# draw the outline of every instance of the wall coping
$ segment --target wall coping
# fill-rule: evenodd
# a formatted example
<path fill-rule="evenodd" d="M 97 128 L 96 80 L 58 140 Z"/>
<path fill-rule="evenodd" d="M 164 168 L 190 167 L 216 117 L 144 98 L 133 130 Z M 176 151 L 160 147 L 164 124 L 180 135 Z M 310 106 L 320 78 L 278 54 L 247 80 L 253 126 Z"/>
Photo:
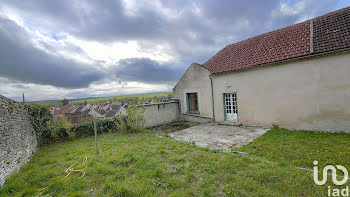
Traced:
<path fill-rule="evenodd" d="M 158 105 L 169 104 L 174 103 L 178 103 L 178 101 L 166 101 L 168 102 L 155 103 L 145 104 L 141 104 L 137 106 L 147 106 Z"/>

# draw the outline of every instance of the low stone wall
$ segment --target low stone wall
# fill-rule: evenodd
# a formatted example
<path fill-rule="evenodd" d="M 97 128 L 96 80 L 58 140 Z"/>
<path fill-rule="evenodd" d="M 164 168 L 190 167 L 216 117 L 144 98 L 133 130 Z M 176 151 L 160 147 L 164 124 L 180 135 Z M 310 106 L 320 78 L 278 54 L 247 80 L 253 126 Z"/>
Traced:
<path fill-rule="evenodd" d="M 151 104 L 147 104 L 143 106 L 145 106 L 145 110 L 144 117 L 146 120 L 145 127 L 148 128 L 162 125 L 176 121 L 179 119 L 179 105 L 177 101 L 173 101 L 169 102 Z"/>
<path fill-rule="evenodd" d="M 4 184 L 5 178 L 9 176 L 13 173 L 19 170 L 21 166 L 27 163 L 32 155 L 36 150 L 36 146 L 37 144 L 35 132 L 30 122 L 28 114 L 26 109 L 24 105 L 11 100 L 4 97 L 0 95 L 0 187 Z"/>

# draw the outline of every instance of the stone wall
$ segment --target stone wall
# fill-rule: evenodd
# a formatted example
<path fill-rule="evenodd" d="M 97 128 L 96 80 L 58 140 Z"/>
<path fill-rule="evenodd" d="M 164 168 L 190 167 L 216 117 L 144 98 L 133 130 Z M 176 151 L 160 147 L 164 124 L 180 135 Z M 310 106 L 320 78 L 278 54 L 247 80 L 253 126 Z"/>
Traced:
<path fill-rule="evenodd" d="M 179 118 L 179 103 L 176 101 L 172 101 L 170 102 L 150 104 L 143 105 L 145 106 L 145 110 L 144 117 L 146 121 L 145 126 L 147 128 L 158 126 L 173 122 L 178 120 Z"/>
<path fill-rule="evenodd" d="M 35 152 L 37 143 L 36 138 L 35 132 L 29 120 L 29 117 L 26 109 L 24 105 L 11 100 L 4 97 L 0 95 L 0 187 L 4 184 L 5 178 L 9 176 L 13 173 L 19 170 L 21 166 L 27 163 L 34 152 Z"/>

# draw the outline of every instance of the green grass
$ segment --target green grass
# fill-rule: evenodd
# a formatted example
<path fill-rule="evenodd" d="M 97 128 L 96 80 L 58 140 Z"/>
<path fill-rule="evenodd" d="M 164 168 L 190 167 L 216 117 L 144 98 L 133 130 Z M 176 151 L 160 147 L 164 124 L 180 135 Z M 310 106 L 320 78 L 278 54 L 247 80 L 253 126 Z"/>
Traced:
<path fill-rule="evenodd" d="M 90 137 L 51 146 L 39 150 L 28 164 L 21 168 L 20 172 L 12 175 L 0 190 L 0 196 L 25 196 L 44 195 L 48 194 L 52 196 L 327 196 L 327 188 L 318 186 L 314 183 L 311 172 L 296 169 L 294 164 L 307 166 L 312 159 L 306 160 L 307 145 L 299 150 L 299 144 L 314 144 L 308 141 L 315 139 L 321 143 L 326 144 L 327 140 L 345 142 L 349 140 L 349 136 L 344 134 L 329 134 L 329 137 L 318 137 L 316 133 L 296 134 L 282 130 L 272 130 L 251 144 L 240 149 L 252 154 L 242 155 L 212 151 L 206 148 L 201 148 L 189 143 L 174 141 L 165 135 L 161 138 L 150 132 L 134 134 L 104 134 L 99 136 L 100 155 L 95 155 L 94 138 Z M 84 167 L 82 163 L 84 157 L 88 158 L 85 169 L 86 175 L 80 179 L 81 174 L 74 174 L 65 179 L 65 169 L 76 162 Z M 292 163 L 289 165 L 283 165 L 266 162 L 266 159 Z M 339 150 L 336 145 L 326 146 L 330 153 Z M 268 148 L 264 150 L 254 148 L 254 144 Z M 342 159 L 348 158 L 348 152 L 333 161 L 340 161 L 342 156 L 347 156 Z M 268 153 L 275 150 L 284 151 L 288 156 L 283 157 L 284 153 L 277 152 Z M 269 137 L 273 137 L 271 145 L 266 144 Z M 293 140 L 289 146 L 283 145 L 287 140 Z M 328 158 L 334 158 L 326 153 L 321 157 Z M 270 147 L 275 145 L 280 147 L 274 148 Z"/>
<path fill-rule="evenodd" d="M 350 134 L 344 133 L 332 133 L 308 131 L 292 131 L 285 129 L 272 129 L 252 142 L 238 149 L 240 151 L 246 152 L 253 155 L 262 157 L 268 160 L 280 163 L 281 164 L 290 164 L 301 167 L 313 169 L 313 161 L 318 160 L 318 166 L 322 168 L 327 165 L 342 165 L 350 170 Z"/>
<path fill-rule="evenodd" d="M 86 102 L 91 103 L 97 103 L 105 101 L 119 101 L 125 99 L 137 98 L 138 99 L 145 99 L 155 97 L 167 97 L 169 93 L 170 92 L 163 92 L 161 93 L 157 93 L 141 94 L 127 95 L 119 96 L 107 97 L 91 98 L 79 100 L 69 102 L 71 103 L 69 104 L 77 104 Z"/>

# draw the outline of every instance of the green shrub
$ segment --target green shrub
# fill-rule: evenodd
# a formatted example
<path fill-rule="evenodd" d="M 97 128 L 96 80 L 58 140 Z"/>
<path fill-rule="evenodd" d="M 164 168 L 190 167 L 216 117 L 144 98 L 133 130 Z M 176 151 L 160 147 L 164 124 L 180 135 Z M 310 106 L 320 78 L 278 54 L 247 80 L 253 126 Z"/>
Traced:
<path fill-rule="evenodd" d="M 71 132 L 72 125 L 69 121 L 67 117 L 63 115 L 62 115 L 58 121 L 47 121 L 46 124 L 48 128 L 49 128 L 51 132 L 50 131 L 50 136 L 55 139 L 56 139 L 59 137 L 58 134 L 63 128 L 64 130 L 70 139 L 74 139 L 75 138 L 75 134 L 72 130 Z"/>
<path fill-rule="evenodd" d="M 31 123 L 36 133 L 39 144 L 40 145 L 67 138 L 71 139 L 75 139 L 77 137 L 81 137 L 90 136 L 94 135 L 93 123 L 91 121 L 73 125 L 68 122 L 66 117 L 62 116 L 60 121 L 56 122 L 53 118 L 48 106 L 40 104 L 27 104 L 28 111 Z M 127 115 L 123 115 L 121 114 L 117 117 L 106 119 L 99 119 L 97 122 L 97 129 L 98 133 L 107 133 L 112 131 L 127 132 L 138 132 L 143 130 L 145 122 L 144 116 L 145 108 L 144 106 L 131 105 L 128 106 Z"/>
<path fill-rule="evenodd" d="M 48 121 L 52 121 L 53 117 L 50 111 L 48 106 L 39 104 L 26 104 L 27 109 L 29 116 L 30 121 L 36 133 L 36 134 L 39 144 L 41 144 L 43 139 L 45 138 L 49 138 L 51 130 L 47 127 L 46 122 Z"/>
<path fill-rule="evenodd" d="M 128 125 L 127 124 L 127 117 L 126 115 L 122 115 L 121 112 L 118 117 L 117 116 L 119 124 L 117 130 L 118 128 L 118 131 L 122 133 L 126 133 L 129 129 Z"/>
<path fill-rule="evenodd" d="M 144 125 L 146 121 L 144 118 L 145 107 L 142 104 L 141 106 L 130 104 L 126 112 L 126 115 L 119 114 L 118 118 L 117 119 L 119 123 L 118 130 L 118 131 L 123 133 L 128 132 L 139 132 L 143 130 L 144 129 Z"/>
<path fill-rule="evenodd" d="M 26 104 L 28 111 L 29 117 L 35 131 L 39 145 L 40 146 L 56 141 L 68 138 L 73 139 L 77 137 L 81 137 L 90 136 L 94 135 L 93 125 L 92 121 L 82 123 L 73 125 L 67 122 L 65 116 L 60 117 L 62 121 L 55 122 L 51 113 L 48 106 L 40 104 L 31 104 Z M 119 124 L 118 118 L 114 117 L 109 119 L 100 119 L 97 123 L 97 127 L 98 133 L 106 133 L 109 131 L 116 131 Z"/>
<path fill-rule="evenodd" d="M 97 129 L 98 133 L 107 133 L 112 131 L 116 131 L 119 123 L 116 117 L 112 117 L 114 118 L 104 119 L 99 119 L 97 122 Z M 74 132 L 77 137 L 90 136 L 94 135 L 94 133 L 93 122 L 91 121 L 87 122 L 86 122 L 78 124 L 72 126 L 71 131 Z"/>
<path fill-rule="evenodd" d="M 272 125 L 274 129 L 278 130 L 280 128 L 278 124 L 277 123 L 273 123 Z"/>

